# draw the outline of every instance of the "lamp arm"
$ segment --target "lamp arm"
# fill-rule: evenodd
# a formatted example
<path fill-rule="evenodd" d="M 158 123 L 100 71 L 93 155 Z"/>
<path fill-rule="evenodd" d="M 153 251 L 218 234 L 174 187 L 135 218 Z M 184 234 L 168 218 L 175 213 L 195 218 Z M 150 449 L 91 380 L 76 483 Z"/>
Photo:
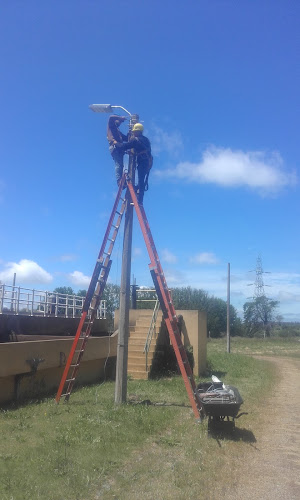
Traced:
<path fill-rule="evenodd" d="M 112 105 L 111 108 L 118 108 L 123 110 L 130 116 L 132 116 L 130 112 L 123 107 L 121 106 L 116 106 Z"/>

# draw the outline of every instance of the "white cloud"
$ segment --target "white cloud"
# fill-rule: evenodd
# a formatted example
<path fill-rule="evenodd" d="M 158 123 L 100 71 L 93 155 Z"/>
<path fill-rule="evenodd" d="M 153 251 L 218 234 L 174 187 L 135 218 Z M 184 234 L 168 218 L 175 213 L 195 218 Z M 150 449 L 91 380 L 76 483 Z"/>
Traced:
<path fill-rule="evenodd" d="M 15 272 L 16 274 L 16 278 L 18 283 L 30 283 L 43 284 L 50 283 L 53 278 L 51 274 L 46 271 L 35 262 L 27 259 L 22 259 L 19 263 L 11 262 L 7 263 L 5 266 L 6 269 L 0 272 L 0 280 L 5 283 L 12 282 Z"/>
<path fill-rule="evenodd" d="M 280 301 L 280 303 L 293 303 L 300 302 L 300 273 L 275 273 L 270 274 L 268 278 L 268 283 L 271 287 L 265 290 L 266 294 L 272 295 L 275 299 Z"/>
<path fill-rule="evenodd" d="M 217 264 L 219 261 L 215 255 L 215 254 L 207 252 L 203 252 L 198 254 L 197 254 L 189 259 L 190 261 L 190 263 L 197 264 Z"/>
<path fill-rule="evenodd" d="M 277 297 L 280 302 L 281 303 L 300 302 L 300 290 L 299 288 L 298 294 L 283 290 L 278 293 Z"/>
<path fill-rule="evenodd" d="M 179 270 L 173 271 L 175 270 L 166 269 L 164 273 L 167 283 L 168 287 L 176 287 L 189 286 L 185 283 L 187 283 L 187 281 L 185 273 Z"/>
<path fill-rule="evenodd" d="M 74 271 L 74 272 L 67 275 L 70 282 L 74 285 L 87 288 L 89 286 L 91 278 L 85 275 L 80 271 Z"/>
<path fill-rule="evenodd" d="M 200 184 L 209 183 L 213 183 L 226 188 L 231 187 L 241 187 L 245 186 L 262 194 L 273 194 L 283 188 L 297 183 L 297 179 L 296 174 L 285 171 L 283 167 L 283 161 L 279 153 L 275 152 L 270 153 L 253 151 L 245 152 L 239 150 L 234 151 L 229 148 L 225 149 L 215 147 L 211 147 L 204 152 L 202 159 L 199 163 L 185 162 L 181 162 L 173 169 L 168 169 L 157 174 L 172 177 L 184 180 L 188 182 L 195 182 Z"/>
<path fill-rule="evenodd" d="M 161 259 L 162 261 L 170 264 L 178 262 L 177 261 L 177 257 L 173 254 L 167 249 L 163 249 L 161 253 Z"/>
<path fill-rule="evenodd" d="M 153 154 L 157 155 L 163 152 L 166 152 L 170 155 L 174 157 L 178 156 L 183 150 L 183 140 L 180 132 L 178 131 L 167 132 L 157 125 L 153 124 L 151 127 L 151 145 Z"/>
<path fill-rule="evenodd" d="M 62 255 L 58 257 L 58 260 L 62 262 L 68 262 L 75 261 L 77 258 L 77 256 L 73 254 L 65 254 L 67 255 Z"/>

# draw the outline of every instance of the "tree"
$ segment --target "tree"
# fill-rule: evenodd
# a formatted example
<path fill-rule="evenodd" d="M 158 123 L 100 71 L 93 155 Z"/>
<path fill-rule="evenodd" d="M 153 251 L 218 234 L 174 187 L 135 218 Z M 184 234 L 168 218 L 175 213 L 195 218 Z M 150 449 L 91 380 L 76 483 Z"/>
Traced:
<path fill-rule="evenodd" d="M 115 284 L 108 284 L 108 282 L 105 286 L 103 294 L 102 299 L 106 301 L 106 316 L 108 320 L 108 323 L 110 331 L 113 331 L 114 319 L 114 314 L 115 310 L 119 308 L 120 290 L 120 286 Z"/>
<path fill-rule="evenodd" d="M 108 327 L 110 331 L 113 331 L 114 319 L 114 314 L 115 310 L 119 308 L 120 287 L 121 286 L 107 283 L 105 286 L 101 300 L 106 300 L 106 317 L 108 321 Z M 86 297 L 87 291 L 83 289 L 78 291 L 76 295 L 82 297 Z"/>
<path fill-rule="evenodd" d="M 58 301 L 57 303 L 60 307 L 57 308 L 57 314 L 60 315 L 65 315 L 74 305 L 73 299 L 68 298 L 63 296 L 66 295 L 75 295 L 74 291 L 71 287 L 63 286 L 62 287 L 58 287 L 53 290 L 53 294 L 58 294 Z M 54 314 L 56 306 L 56 302 L 57 298 L 53 295 L 52 294 L 52 299 L 51 312 Z"/>
<path fill-rule="evenodd" d="M 204 290 L 187 287 L 180 287 L 172 289 L 172 297 L 175 309 L 189 309 L 193 310 L 195 309 L 206 310 L 208 305 L 209 298 L 208 294 Z"/>
<path fill-rule="evenodd" d="M 221 299 L 210 295 L 205 291 L 200 289 L 192 289 L 191 287 L 173 288 L 172 291 L 172 295 L 175 309 L 188 309 L 192 310 L 197 309 L 206 311 L 207 315 L 207 326 L 211 337 L 217 338 L 225 334 L 227 327 L 227 302 Z M 242 329 L 241 322 L 237 316 L 237 310 L 230 304 L 230 327 L 232 335 L 240 335 Z"/>
<path fill-rule="evenodd" d="M 62 287 L 58 287 L 53 290 L 53 293 L 63 294 L 70 295 L 75 295 L 75 294 L 74 290 L 71 287 L 63 286 Z"/>
<path fill-rule="evenodd" d="M 151 291 L 147 291 L 142 288 L 137 288 L 137 298 L 136 305 L 137 309 L 149 309 L 153 310 L 155 305 L 156 297 L 157 297 L 155 288 L 151 289 L 150 288 L 146 289 Z"/>
<path fill-rule="evenodd" d="M 256 334 L 263 333 L 264 337 L 269 337 L 271 332 L 272 327 L 272 323 L 275 317 L 275 311 L 279 304 L 279 302 L 268 298 L 264 295 L 255 298 L 255 299 L 250 302 L 246 302 L 243 307 L 244 311 L 244 323 L 246 334 L 247 336 L 252 337 Z"/>

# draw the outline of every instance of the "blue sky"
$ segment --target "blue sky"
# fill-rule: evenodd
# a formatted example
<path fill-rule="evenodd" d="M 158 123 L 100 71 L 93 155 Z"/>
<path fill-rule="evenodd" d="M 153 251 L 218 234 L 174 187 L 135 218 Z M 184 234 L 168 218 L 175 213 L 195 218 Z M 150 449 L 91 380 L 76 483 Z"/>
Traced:
<path fill-rule="evenodd" d="M 113 2 L 69 0 L 47 2 L 14 0 L 0 4 L 1 101 L 0 244 L 0 281 L 10 284 L 16 271 L 18 285 L 47 291 L 66 284 L 76 290 L 87 287 L 105 230 L 116 192 L 113 162 L 108 151 L 106 136 L 107 115 L 93 113 L 88 106 L 93 103 L 120 105 L 140 116 L 153 147 L 154 163 L 144 204 L 169 287 L 186 286 L 201 288 L 218 297 L 226 299 L 227 262 L 231 264 L 231 302 L 240 312 L 244 302 L 255 290 L 247 284 L 254 283 L 256 259 L 261 254 L 264 269 L 271 272 L 264 277 L 267 295 L 280 301 L 280 312 L 286 320 L 300 320 L 299 217 L 300 44 L 299 33 L 300 6 L 297 0 L 224 0 L 172 2 L 168 0 L 120 1 Z M 136 219 L 134 225 L 132 271 L 139 285 L 151 285 L 146 249 Z M 111 283 L 120 283 L 122 233 L 116 242 L 110 279 Z"/>

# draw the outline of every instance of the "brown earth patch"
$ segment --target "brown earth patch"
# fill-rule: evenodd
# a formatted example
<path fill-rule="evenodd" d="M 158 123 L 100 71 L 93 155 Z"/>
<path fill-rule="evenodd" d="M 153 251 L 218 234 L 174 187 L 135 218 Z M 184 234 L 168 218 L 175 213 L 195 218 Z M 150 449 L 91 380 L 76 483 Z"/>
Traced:
<path fill-rule="evenodd" d="M 248 447 L 245 455 L 234 468 L 230 485 L 223 487 L 216 498 L 221 498 L 225 500 L 255 499 L 274 500 L 298 500 L 300 496 L 300 360 L 291 358 L 267 357 L 266 360 L 270 361 L 276 365 L 276 370 L 279 374 L 279 381 L 261 407 L 261 424 L 255 431 L 256 442 L 254 446 Z"/>

